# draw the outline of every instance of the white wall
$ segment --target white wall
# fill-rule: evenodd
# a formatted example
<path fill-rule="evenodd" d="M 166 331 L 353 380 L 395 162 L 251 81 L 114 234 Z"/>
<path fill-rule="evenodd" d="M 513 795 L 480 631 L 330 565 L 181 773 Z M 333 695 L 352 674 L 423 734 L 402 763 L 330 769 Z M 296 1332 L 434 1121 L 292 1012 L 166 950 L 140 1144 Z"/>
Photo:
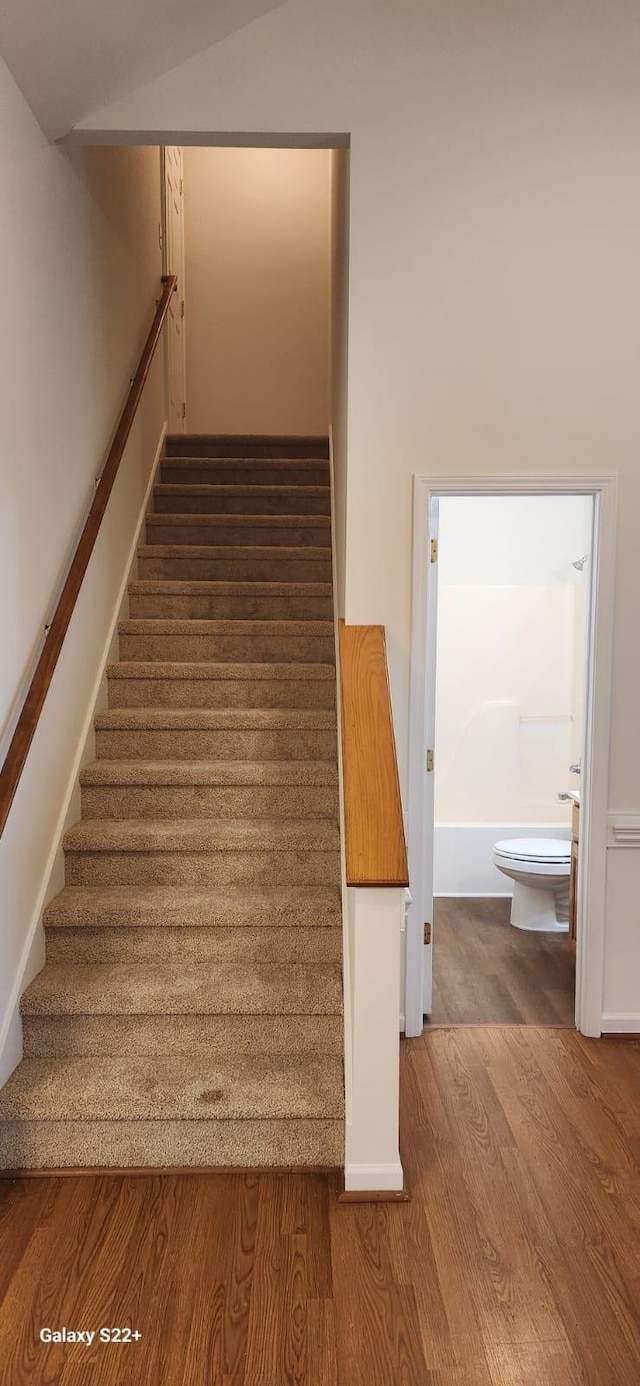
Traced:
<path fill-rule="evenodd" d="M 329 420 L 329 342 L 331 153 L 326 150 L 188 148 L 184 151 L 186 284 L 187 426 L 189 432 L 326 434 Z"/>
<path fill-rule="evenodd" d="M 0 724 L 4 756 L 44 622 L 48 618 L 79 523 L 88 504 L 160 291 L 158 150 L 102 150 L 68 152 L 49 146 L 4 66 L 0 64 L 0 174 L 5 191 L 0 229 L 0 258 L 5 268 L 0 374 L 0 623 L 2 646 L 0 673 Z M 35 970 L 42 960 L 42 937 L 34 934 L 56 835 L 118 592 L 164 416 L 162 359 L 158 359 L 147 387 L 145 400 L 128 449 L 0 846 L 0 1050 L 25 968 Z M 1 1072 L 19 1058 L 19 1031 L 13 1023 Z"/>
<path fill-rule="evenodd" d="M 183 141 L 195 132 L 348 132 L 351 137 L 351 228 L 347 620 L 386 624 L 403 786 L 407 779 L 412 475 L 619 472 L 620 512 L 616 580 L 610 809 L 640 811 L 640 627 L 637 621 L 640 399 L 636 340 L 640 318 L 640 181 L 638 177 L 638 72 L 640 68 L 640 8 L 622 0 L 543 0 L 515 5 L 495 0 L 400 0 L 290 0 L 261 20 L 83 123 L 87 129 L 130 132 L 170 128 Z M 618 855 L 609 861 L 605 988 L 609 1012 L 640 1013 L 640 936 L 635 921 L 640 879 L 640 855 L 635 850 L 622 882 Z"/>

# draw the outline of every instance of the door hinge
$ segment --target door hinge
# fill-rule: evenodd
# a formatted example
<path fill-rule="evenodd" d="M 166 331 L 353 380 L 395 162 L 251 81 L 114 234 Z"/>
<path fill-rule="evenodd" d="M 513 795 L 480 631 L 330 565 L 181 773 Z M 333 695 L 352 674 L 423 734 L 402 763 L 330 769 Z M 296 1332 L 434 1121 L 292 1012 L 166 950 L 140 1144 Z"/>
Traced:
<path fill-rule="evenodd" d="M 183 194 L 183 186 L 184 188 L 183 182 L 183 178 L 180 178 L 180 196 L 184 195 Z"/>
<path fill-rule="evenodd" d="M 186 404 L 187 403 L 183 402 L 181 408 L 181 416 L 182 420 L 186 420 Z"/>
<path fill-rule="evenodd" d="M 185 315 L 185 301 L 186 300 L 182 299 L 181 304 L 181 319 L 184 319 Z"/>
<path fill-rule="evenodd" d="M 438 558 L 438 539 L 432 539 L 430 545 L 430 559 L 431 563 L 435 563 Z"/>
<path fill-rule="evenodd" d="M 434 769 L 434 754 L 433 750 L 429 749 L 426 754 L 426 768 L 427 772 L 432 772 Z"/>
<path fill-rule="evenodd" d="M 424 922 L 424 932 L 423 941 L 425 946 L 431 945 L 432 927 L 431 922 Z"/>

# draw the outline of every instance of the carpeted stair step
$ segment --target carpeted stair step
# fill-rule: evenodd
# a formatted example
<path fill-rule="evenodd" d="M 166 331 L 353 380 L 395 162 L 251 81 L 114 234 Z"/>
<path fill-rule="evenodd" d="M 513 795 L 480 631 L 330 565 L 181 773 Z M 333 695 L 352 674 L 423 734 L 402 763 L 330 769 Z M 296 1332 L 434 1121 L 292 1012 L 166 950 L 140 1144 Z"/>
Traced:
<path fill-rule="evenodd" d="M 129 585 L 129 614 L 134 619 L 185 619 L 331 620 L 333 616 L 332 584 L 310 583 L 238 583 L 207 581 L 175 581 L 164 579 L 133 580 Z"/>
<path fill-rule="evenodd" d="M 265 1121 L 192 1122 L 135 1120 L 118 1122 L 111 1119 L 96 1123 L 5 1121 L 0 1124 L 0 1167 L 18 1173 L 26 1169 L 56 1170 L 81 1168 L 97 1170 L 129 1168 L 146 1170 L 189 1167 L 218 1169 L 234 1168 L 339 1169 L 344 1163 L 344 1119 L 288 1119 Z"/>
<path fill-rule="evenodd" d="M 333 761 L 182 761 L 98 760 L 81 770 L 80 779 L 82 794 L 82 817 L 95 819 L 164 818 L 327 818 L 338 821 L 337 767 Z"/>
<path fill-rule="evenodd" d="M 147 542 L 151 544 L 226 545 L 285 547 L 315 546 L 329 547 L 330 541 L 330 517 L 309 515 L 245 515 L 167 513 L 148 515 L 146 522 Z"/>
<path fill-rule="evenodd" d="M 247 760 L 328 760 L 336 756 L 336 713 L 326 709 L 230 709 L 134 708 L 113 708 L 95 717 L 96 757 L 112 760 Z"/>
<path fill-rule="evenodd" d="M 340 963 L 342 948 L 341 905 L 339 890 L 315 886 L 296 893 L 289 888 L 264 886 L 259 893 L 242 886 L 197 891 L 190 887 L 77 887 L 66 887 L 46 909 L 44 918 L 48 962 L 78 964 L 131 962 L 136 963 L 172 962 L 180 965 L 195 961 L 218 962 Z"/>
<path fill-rule="evenodd" d="M 334 623 L 328 621 L 186 620 L 166 620 L 124 620 L 119 625 L 121 659 L 208 661 L 221 660 L 259 662 L 325 662 L 333 665 L 335 659 Z"/>
<path fill-rule="evenodd" d="M 253 709 L 261 708 L 330 710 L 335 707 L 335 669 L 327 664 L 250 664 L 128 661 L 107 666 L 109 708 L 146 707 Z"/>
<path fill-rule="evenodd" d="M 214 1063 L 199 1056 L 173 1055 L 153 1063 L 147 1058 L 105 1058 L 31 1059 L 15 1072 L 0 1093 L 0 1119 L 55 1122 L 61 1118 L 74 1122 L 145 1120 L 151 1121 L 254 1120 L 296 1118 L 342 1117 L 344 1109 L 340 1060 L 293 1055 L 264 1058 L 233 1057 Z"/>
<path fill-rule="evenodd" d="M 27 1014 L 23 1016 L 23 1046 L 25 1057 L 80 1056 L 127 1056 L 133 1053 L 151 1057 L 176 1053 L 213 1055 L 302 1053 L 343 1055 L 343 1019 L 339 1013 L 320 1013 L 311 1015 L 199 1013 L 170 1014 L 117 1014 L 66 1013 L 59 1010 L 55 1013 Z"/>
<path fill-rule="evenodd" d="M 340 1165 L 344 1109 L 340 1060 L 305 1056 L 211 1059 L 190 1055 L 169 1055 L 163 1058 L 102 1058 L 28 1059 L 19 1067 L 0 1094 L 0 1167 L 7 1168 L 89 1165 L 120 1166 L 221 1165 L 281 1165 L 286 1150 L 295 1155 L 294 1162 Z"/>
<path fill-rule="evenodd" d="M 299 964 L 340 964 L 342 957 L 342 934 L 339 928 L 305 928 L 297 925 L 294 930 L 264 926 L 256 928 L 215 928 L 208 926 L 114 928 L 110 926 L 97 929 L 49 929 L 46 934 L 47 956 L 50 963 L 75 965 L 108 964 L 163 964 L 176 966 L 195 965 L 206 967 L 216 963 Z"/>
<path fill-rule="evenodd" d="M 139 966 L 58 966 L 47 964 L 25 991 L 21 1003 L 22 1015 L 173 1015 L 321 1015 L 342 1013 L 340 969 L 334 966 L 274 965 L 244 963 L 218 964 L 207 969 L 195 965 L 176 968 L 159 965 Z"/>
<path fill-rule="evenodd" d="M 199 819 L 195 820 L 98 820 L 83 820 L 67 831 L 62 842 L 65 854 L 65 880 L 67 884 L 168 884 L 183 882 L 196 885 L 263 884 L 319 885 L 336 880 L 339 867 L 339 831 L 337 825 L 326 819 L 246 820 Z"/>
<path fill-rule="evenodd" d="M 160 470 L 161 483 L 179 485 L 224 485 L 228 484 L 281 486 L 330 486 L 329 462 L 313 459 L 281 459 L 173 457 L 163 459 Z"/>
<path fill-rule="evenodd" d="M 271 459 L 307 459 L 329 461 L 329 441 L 327 435 L 292 435 L 170 434 L 165 438 L 165 454 L 166 458 L 182 457 L 235 458 L 256 460 Z"/>
<path fill-rule="evenodd" d="M 196 513 L 200 515 L 285 516 L 330 515 L 330 489 L 328 485 L 318 486 L 268 485 L 264 483 L 257 485 L 236 484 L 230 481 L 221 485 L 202 483 L 176 484 L 158 483 L 153 490 L 153 509 L 156 514 L 177 514 Z"/>
<path fill-rule="evenodd" d="M 138 571 L 140 579 L 167 578 L 174 580 L 206 580 L 235 581 L 332 582 L 331 549 L 311 545 L 292 547 L 279 546 L 201 545 L 185 542 L 170 545 L 164 537 L 157 536 L 158 543 L 141 545 L 138 549 Z"/>
<path fill-rule="evenodd" d="M 47 906 L 44 913 L 44 924 L 47 929 L 95 928 L 108 926 L 128 928 L 209 926 L 244 929 L 248 927 L 276 927 L 292 931 L 299 927 L 341 928 L 342 910 L 339 886 L 305 887 L 304 891 L 293 893 L 287 886 L 271 886 L 253 890 L 243 886 L 208 889 L 177 885 L 172 887 L 144 886 L 65 887 Z"/>

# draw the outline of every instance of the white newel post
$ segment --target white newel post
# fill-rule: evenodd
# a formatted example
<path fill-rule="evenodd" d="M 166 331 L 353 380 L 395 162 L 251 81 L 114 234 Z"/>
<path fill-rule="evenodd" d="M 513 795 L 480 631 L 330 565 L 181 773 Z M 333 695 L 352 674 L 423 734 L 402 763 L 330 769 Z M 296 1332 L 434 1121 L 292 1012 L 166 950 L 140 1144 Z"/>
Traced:
<path fill-rule="evenodd" d="M 349 1117 L 346 1128 L 345 1191 L 400 1191 L 403 1187 L 403 1173 L 399 1151 L 399 1038 L 398 1007 L 401 933 L 404 917 L 405 893 L 402 887 L 354 887 L 347 890 L 350 975 L 352 1075 Z"/>

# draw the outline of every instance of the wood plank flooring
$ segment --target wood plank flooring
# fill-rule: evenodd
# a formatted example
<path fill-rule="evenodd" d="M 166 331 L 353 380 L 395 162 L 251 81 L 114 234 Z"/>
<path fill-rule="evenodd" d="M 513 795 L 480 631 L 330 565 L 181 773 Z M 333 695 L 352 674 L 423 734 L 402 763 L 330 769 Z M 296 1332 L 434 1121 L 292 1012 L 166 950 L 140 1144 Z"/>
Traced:
<path fill-rule="evenodd" d="M 406 1204 L 337 1204 L 337 1180 L 332 1175 L 246 1175 L 94 1176 L 0 1181 L 0 1380 L 11 1386 L 273 1386 L 635 1386 L 640 1377 L 640 1042 L 588 1041 L 567 1028 L 436 1028 L 402 1045 L 402 1150 L 412 1200 Z M 64 1327 L 80 1330 L 129 1325 L 143 1335 L 129 1345 L 43 1345 L 39 1330 Z"/>
<path fill-rule="evenodd" d="M 434 978 L 433 1007 L 429 1022 L 444 1024 L 480 1024 L 573 1025 L 575 1016 L 575 962 L 565 934 L 528 933 L 511 927 L 509 921 L 510 899 L 453 899 L 441 897 L 434 901 Z"/>

